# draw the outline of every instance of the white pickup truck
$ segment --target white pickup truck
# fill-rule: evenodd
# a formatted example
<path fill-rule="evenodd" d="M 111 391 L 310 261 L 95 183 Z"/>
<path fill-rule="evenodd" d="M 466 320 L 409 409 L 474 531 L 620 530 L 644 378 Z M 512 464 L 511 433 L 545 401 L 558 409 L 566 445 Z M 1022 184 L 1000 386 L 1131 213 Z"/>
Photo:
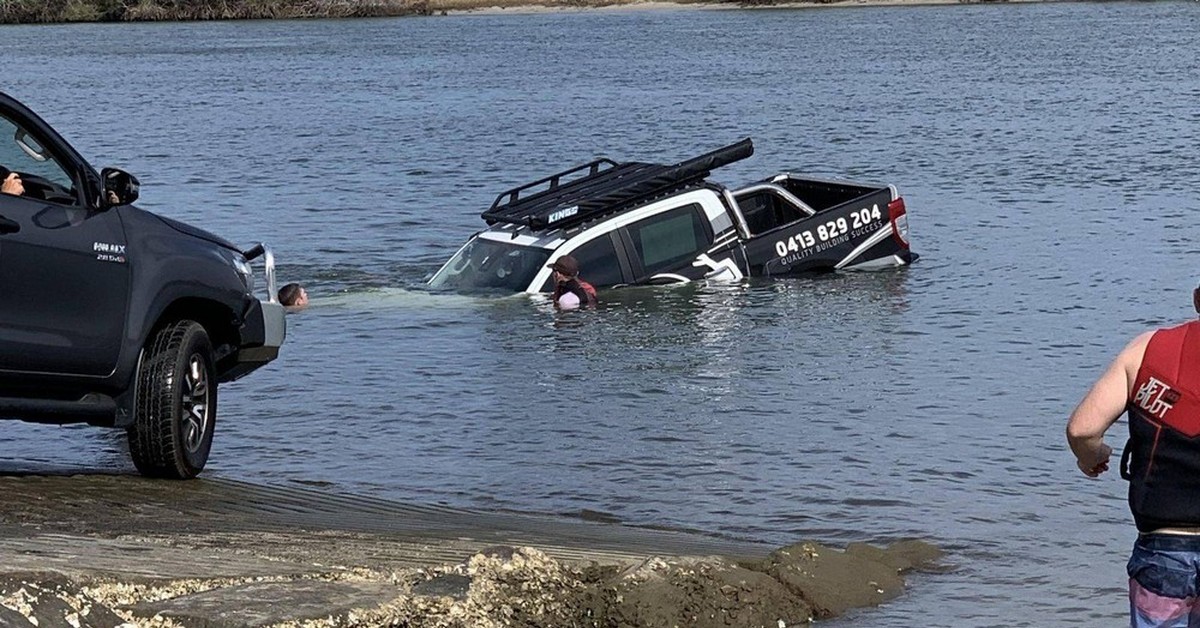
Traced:
<path fill-rule="evenodd" d="M 909 250 L 906 205 L 895 187 L 803 178 L 785 172 L 734 191 L 706 179 L 712 170 L 753 155 L 753 145 L 749 139 L 673 165 L 621 163 L 602 158 L 501 193 L 482 216 L 489 228 L 471 237 L 430 279 L 431 287 L 461 290 L 490 289 L 535 293 L 552 291 L 551 272 L 546 265 L 567 253 L 578 259 L 582 277 L 596 287 L 684 282 L 702 279 L 739 279 L 749 276 L 782 276 L 815 271 L 896 267 L 912 263 L 918 256 Z"/>

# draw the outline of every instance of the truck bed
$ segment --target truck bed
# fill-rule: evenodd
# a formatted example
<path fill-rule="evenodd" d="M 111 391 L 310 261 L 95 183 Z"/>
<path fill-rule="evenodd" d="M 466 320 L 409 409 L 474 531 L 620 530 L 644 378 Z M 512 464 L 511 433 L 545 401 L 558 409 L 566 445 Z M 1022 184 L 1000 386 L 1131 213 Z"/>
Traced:
<path fill-rule="evenodd" d="M 737 207 L 750 235 L 743 242 L 749 274 L 753 276 L 775 276 L 852 267 L 894 266 L 912 260 L 905 243 L 892 223 L 904 214 L 903 205 L 891 187 L 802 178 L 788 174 L 782 174 L 733 192 Z"/>
<path fill-rule="evenodd" d="M 772 178 L 736 191 L 734 195 L 751 235 L 764 234 L 886 188 L 882 186 L 868 186 L 814 179 L 803 179 L 790 174 L 781 174 Z"/>

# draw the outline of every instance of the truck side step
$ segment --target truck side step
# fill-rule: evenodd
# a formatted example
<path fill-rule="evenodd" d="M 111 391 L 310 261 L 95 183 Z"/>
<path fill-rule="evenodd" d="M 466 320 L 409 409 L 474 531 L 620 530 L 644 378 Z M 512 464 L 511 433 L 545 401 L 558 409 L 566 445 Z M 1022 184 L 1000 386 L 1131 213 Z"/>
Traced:
<path fill-rule="evenodd" d="M 91 424 L 102 425 L 111 425 L 115 422 L 117 403 L 113 398 L 107 395 L 90 393 L 76 400 L 61 400 L 8 397 L 0 397 L 0 418 L 17 418 L 31 422 L 57 424 L 73 423 L 84 421 Z"/>

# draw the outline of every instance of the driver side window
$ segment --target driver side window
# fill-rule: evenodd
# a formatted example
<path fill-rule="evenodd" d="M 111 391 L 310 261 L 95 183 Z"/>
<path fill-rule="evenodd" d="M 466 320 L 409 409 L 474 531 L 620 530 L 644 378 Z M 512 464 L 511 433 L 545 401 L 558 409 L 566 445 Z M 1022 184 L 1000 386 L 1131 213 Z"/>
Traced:
<path fill-rule="evenodd" d="M 67 171 L 63 169 L 48 147 L 5 115 L 0 113 L 0 165 L 8 170 L 18 172 L 24 182 L 25 196 L 71 205 L 78 203 L 74 190 L 74 183 Z"/>

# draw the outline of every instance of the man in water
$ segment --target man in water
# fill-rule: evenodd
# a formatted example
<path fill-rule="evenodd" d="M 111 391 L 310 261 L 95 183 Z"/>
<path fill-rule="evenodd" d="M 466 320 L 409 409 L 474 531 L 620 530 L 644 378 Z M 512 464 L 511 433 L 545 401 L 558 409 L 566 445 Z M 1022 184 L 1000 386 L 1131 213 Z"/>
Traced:
<path fill-rule="evenodd" d="M 579 266 L 577 260 L 569 255 L 564 255 L 546 267 L 553 269 L 555 285 L 552 297 L 556 308 L 564 310 L 576 308 L 582 306 L 594 306 L 597 302 L 596 293 L 594 287 L 579 278 Z"/>
<path fill-rule="evenodd" d="M 308 306 L 309 300 L 306 290 L 298 283 L 289 283 L 280 288 L 277 295 L 279 301 L 285 308 L 288 312 L 295 312 L 303 309 Z"/>
<path fill-rule="evenodd" d="M 1120 462 L 1121 476 L 1129 481 L 1129 503 L 1139 534 L 1128 565 L 1132 628 L 1200 626 L 1200 319 L 1170 328 L 1148 331 L 1136 337 L 1123 349 L 1071 414 L 1067 427 L 1068 442 L 1082 473 L 1093 478 L 1108 470 L 1112 448 L 1102 441 L 1106 430 L 1127 411 L 1130 435 Z M 1200 287 L 1193 292 L 1193 305 L 1200 314 Z"/>

